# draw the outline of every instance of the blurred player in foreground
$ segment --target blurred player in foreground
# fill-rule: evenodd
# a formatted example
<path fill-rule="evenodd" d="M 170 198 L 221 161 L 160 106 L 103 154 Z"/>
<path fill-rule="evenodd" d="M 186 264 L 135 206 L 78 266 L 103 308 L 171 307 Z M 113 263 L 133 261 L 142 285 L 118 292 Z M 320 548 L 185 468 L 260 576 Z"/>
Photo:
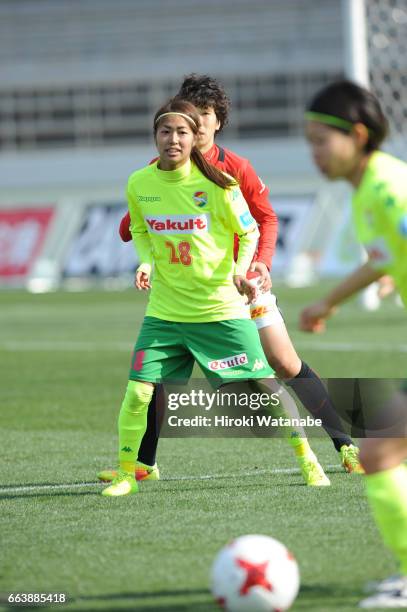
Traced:
<path fill-rule="evenodd" d="M 248 276 L 261 285 L 261 295 L 251 306 L 251 316 L 256 324 L 264 351 L 269 363 L 279 377 L 287 382 L 307 409 L 315 418 L 319 418 L 339 453 L 343 467 L 349 472 L 361 472 L 357 448 L 346 433 L 322 382 L 316 374 L 296 353 L 277 305 L 275 295 L 270 293 L 271 281 L 269 272 L 277 236 L 277 219 L 269 200 L 269 190 L 257 175 L 250 162 L 231 151 L 218 146 L 214 141 L 217 135 L 227 123 L 230 103 L 226 93 L 218 81 L 208 76 L 191 74 L 185 78 L 177 95 L 192 102 L 199 109 L 201 122 L 196 145 L 207 161 L 237 180 L 251 212 L 258 225 L 260 233 L 257 251 Z M 137 475 L 139 479 L 158 479 L 159 473 L 156 464 L 156 453 L 159 433 L 157 429 L 154 400 L 149 409 L 147 430 L 140 448 Z M 329 480 L 324 473 L 306 438 L 293 436 L 290 441 L 293 447 L 305 481 L 309 486 L 329 486 Z M 121 222 L 120 235 L 124 241 L 130 241 L 129 218 L 127 214 Z M 98 473 L 101 480 L 110 481 L 114 475 L 111 470 Z M 238 241 L 235 242 L 235 257 L 238 250 Z"/>
<path fill-rule="evenodd" d="M 352 204 L 354 221 L 359 239 L 368 252 L 368 261 L 336 287 L 323 299 L 303 310 L 300 317 L 300 326 L 304 331 L 319 332 L 324 331 L 327 318 L 333 315 L 338 305 L 385 274 L 392 276 L 404 302 L 407 306 L 407 164 L 378 150 L 387 134 L 387 121 L 376 98 L 368 90 L 350 82 L 342 81 L 327 86 L 314 97 L 306 114 L 306 133 L 316 165 L 329 180 L 344 178 L 355 188 Z M 407 468 L 402 463 L 407 456 L 406 428 L 402 433 L 386 437 L 372 437 L 362 442 L 361 461 L 366 473 L 365 481 L 368 499 L 383 538 L 400 562 L 401 575 L 373 585 L 376 594 L 361 602 L 360 606 L 366 608 L 407 608 Z M 405 387 L 403 392 L 396 395 L 391 409 L 397 408 L 406 423 L 407 397 Z"/>
<path fill-rule="evenodd" d="M 156 383 L 174 380 L 189 380 L 195 360 L 215 387 L 236 380 L 267 378 L 274 374 L 268 365 L 255 327 L 239 293 L 248 297 L 250 303 L 259 291 L 245 279 L 254 254 L 259 231 L 236 182 L 206 162 L 196 145 L 200 121 L 199 115 L 192 103 L 173 99 L 159 110 L 154 119 L 154 135 L 159 157 L 158 161 L 132 174 L 127 185 L 132 237 L 141 262 L 136 272 L 136 287 L 143 290 L 151 289 L 146 315 L 135 346 L 127 389 L 119 416 L 119 470 L 110 486 L 103 490 L 102 495 L 112 497 L 134 494 L 138 489 L 135 473 L 135 466 L 141 441 L 146 429 L 148 408 Z M 233 233 L 239 234 L 240 246 L 237 262 L 233 258 Z M 211 365 L 220 362 L 230 367 L 220 368 Z"/>
<path fill-rule="evenodd" d="M 306 136 L 311 147 L 314 161 L 321 172 L 330 180 L 346 179 L 355 189 L 352 201 L 354 223 L 358 238 L 367 251 L 368 261 L 339 284 L 322 299 L 303 310 L 300 317 L 301 330 L 312 332 L 324 332 L 326 320 L 336 312 L 338 305 L 386 274 L 392 275 L 405 306 L 407 302 L 407 164 L 378 150 L 387 134 L 387 121 L 376 98 L 367 90 L 351 82 L 343 81 L 327 86 L 314 97 L 306 114 Z"/>

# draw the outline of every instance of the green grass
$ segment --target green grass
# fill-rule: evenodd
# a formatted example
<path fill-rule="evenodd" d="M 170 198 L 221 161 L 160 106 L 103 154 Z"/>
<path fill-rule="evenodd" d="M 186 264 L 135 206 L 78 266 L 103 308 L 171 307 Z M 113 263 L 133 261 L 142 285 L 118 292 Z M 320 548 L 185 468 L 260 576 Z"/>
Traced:
<path fill-rule="evenodd" d="M 396 565 L 378 537 L 364 498 L 362 479 L 341 473 L 334 448 L 325 437 L 311 441 L 332 481 L 332 487 L 318 491 L 305 487 L 295 469 L 288 475 L 274 470 L 297 467 L 291 453 L 282 439 L 161 439 L 159 461 L 163 479 L 156 483 L 143 483 L 139 496 L 112 500 L 100 497 L 100 485 L 95 483 L 95 471 L 115 463 L 116 419 L 126 382 L 131 349 L 145 309 L 144 297 L 133 291 L 120 293 L 89 292 L 30 295 L 23 292 L 0 293 L 1 435 L 0 458 L 1 488 L 0 592 L 66 592 L 72 599 L 66 610 L 141 610 L 194 611 L 215 610 L 208 589 L 208 570 L 218 549 L 232 537 L 249 532 L 273 535 L 288 545 L 298 558 L 302 575 L 301 590 L 293 610 L 346 612 L 355 609 L 364 582 L 393 572 Z M 301 356 L 324 376 L 396 377 L 406 375 L 407 351 L 405 312 L 388 302 L 378 313 L 364 313 L 354 304 L 347 305 L 330 324 L 327 334 L 317 338 L 295 331 L 299 309 L 319 294 L 316 289 L 278 291 L 290 332 Z"/>

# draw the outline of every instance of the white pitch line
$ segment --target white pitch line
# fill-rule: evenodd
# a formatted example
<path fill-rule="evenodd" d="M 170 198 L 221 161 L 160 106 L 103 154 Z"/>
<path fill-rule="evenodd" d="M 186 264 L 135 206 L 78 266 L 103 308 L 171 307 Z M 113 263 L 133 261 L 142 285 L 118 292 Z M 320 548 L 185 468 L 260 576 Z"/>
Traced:
<path fill-rule="evenodd" d="M 11 493 L 35 491 L 57 490 L 66 489 L 74 489 L 95 486 L 96 482 L 85 482 L 83 483 L 78 483 L 51 485 L 24 485 L 12 487 L 0 487 L 0 500 L 3 494 L 4 495 Z"/>
<path fill-rule="evenodd" d="M 0 350 L 12 352 L 47 351 L 59 351 L 109 351 L 130 352 L 134 345 L 132 342 L 96 342 L 55 340 L 45 341 L 15 341 L 12 340 L 0 342 Z M 407 344 L 376 343 L 364 342 L 339 342 L 307 341 L 299 340 L 294 343 L 297 348 L 319 351 L 346 352 L 351 351 L 367 352 L 376 351 L 400 352 L 404 353 L 407 352 Z"/>
<path fill-rule="evenodd" d="M 260 469 L 242 473 L 226 474 L 212 474 L 195 476 L 166 477 L 161 479 L 161 482 L 192 481 L 214 480 L 220 479 L 246 477 L 250 477 L 258 475 L 296 474 L 301 473 L 299 468 L 277 468 L 273 469 Z M 60 490 L 85 488 L 99 486 L 107 483 L 95 482 L 72 483 L 60 484 L 28 485 L 6 486 L 0 487 L 0 500 L 4 494 L 34 491 L 45 491 L 49 490 L 53 491 Z M 325 466 L 326 469 L 344 472 L 341 467 L 336 464 Z"/>

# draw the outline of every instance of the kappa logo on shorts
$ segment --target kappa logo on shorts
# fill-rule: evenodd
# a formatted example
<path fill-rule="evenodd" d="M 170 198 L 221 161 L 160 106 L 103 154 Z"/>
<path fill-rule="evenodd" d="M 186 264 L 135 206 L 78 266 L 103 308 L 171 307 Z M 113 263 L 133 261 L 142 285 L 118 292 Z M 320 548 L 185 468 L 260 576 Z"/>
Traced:
<path fill-rule="evenodd" d="M 252 372 L 264 369 L 266 367 L 264 363 L 261 359 L 256 359 L 254 364 L 252 368 Z"/>
<path fill-rule="evenodd" d="M 248 363 L 248 358 L 246 352 L 241 354 L 232 356 L 224 358 L 219 360 L 215 360 L 208 362 L 208 368 L 212 371 L 226 370 L 240 366 Z"/>
<path fill-rule="evenodd" d="M 208 231 L 210 218 L 208 214 L 202 214 L 200 215 L 163 215 L 152 217 L 144 217 L 150 233 L 161 234 L 186 234 L 203 233 Z"/>

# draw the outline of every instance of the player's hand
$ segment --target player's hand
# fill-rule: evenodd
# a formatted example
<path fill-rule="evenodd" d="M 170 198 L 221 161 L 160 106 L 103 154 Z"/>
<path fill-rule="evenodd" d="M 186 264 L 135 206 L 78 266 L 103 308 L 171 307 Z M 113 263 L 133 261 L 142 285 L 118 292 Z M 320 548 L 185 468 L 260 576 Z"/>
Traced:
<path fill-rule="evenodd" d="M 299 327 L 303 331 L 314 333 L 321 333 L 325 331 L 326 327 L 326 319 L 333 315 L 336 311 L 336 307 L 330 307 L 324 299 L 303 309 L 300 315 Z"/>
<path fill-rule="evenodd" d="M 252 284 L 243 276 L 236 275 L 233 277 L 233 281 L 240 295 L 245 295 L 247 298 L 247 303 L 249 304 L 256 300 L 258 296 L 258 288 Z"/>
<path fill-rule="evenodd" d="M 259 275 L 256 277 L 259 281 L 258 288 L 264 293 L 268 292 L 272 286 L 272 282 L 270 276 L 269 271 L 266 265 L 262 262 L 253 262 L 248 270 L 251 272 L 255 272 Z"/>
<path fill-rule="evenodd" d="M 146 272 L 140 271 L 136 271 L 134 282 L 135 287 L 139 290 L 147 290 L 151 288 L 150 280 L 150 276 Z"/>
<path fill-rule="evenodd" d="M 395 291 L 395 285 L 394 281 L 392 277 L 388 275 L 383 275 L 378 281 L 378 295 L 381 300 L 386 297 Z"/>

